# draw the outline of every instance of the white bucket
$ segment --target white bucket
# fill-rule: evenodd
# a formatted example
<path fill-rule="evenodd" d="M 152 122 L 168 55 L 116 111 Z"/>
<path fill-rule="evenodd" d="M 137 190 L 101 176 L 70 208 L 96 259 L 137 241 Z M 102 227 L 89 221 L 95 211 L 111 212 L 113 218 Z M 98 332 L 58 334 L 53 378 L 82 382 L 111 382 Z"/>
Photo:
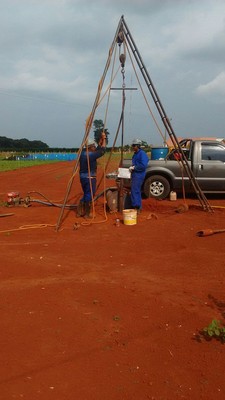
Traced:
<path fill-rule="evenodd" d="M 172 191 L 170 193 L 170 201 L 176 201 L 177 200 L 177 196 L 176 192 Z"/>
<path fill-rule="evenodd" d="M 137 210 L 131 209 L 127 209 L 123 210 L 123 219 L 124 225 L 135 225 L 137 222 Z"/>

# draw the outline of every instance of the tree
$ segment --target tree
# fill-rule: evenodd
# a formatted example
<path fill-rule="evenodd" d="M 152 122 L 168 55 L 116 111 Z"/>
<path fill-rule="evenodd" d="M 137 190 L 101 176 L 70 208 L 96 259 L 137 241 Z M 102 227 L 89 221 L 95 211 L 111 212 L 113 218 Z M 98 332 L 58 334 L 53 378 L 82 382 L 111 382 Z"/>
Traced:
<path fill-rule="evenodd" d="M 142 140 L 142 142 L 141 146 L 144 147 L 148 147 L 148 143 L 147 142 Z"/>
<path fill-rule="evenodd" d="M 49 149 L 49 146 L 45 143 L 41 141 L 37 140 L 31 141 L 25 138 L 19 139 L 13 139 L 5 137 L 0 136 L 0 150 L 3 151 L 45 151 Z"/>
<path fill-rule="evenodd" d="M 106 144 L 108 144 L 108 136 L 110 133 L 109 134 L 108 129 L 104 128 L 104 124 L 102 120 L 94 120 L 93 124 L 94 126 L 93 133 L 94 131 L 94 138 L 96 143 L 99 143 L 99 141 L 101 137 L 102 132 L 104 131 L 106 135 Z"/>

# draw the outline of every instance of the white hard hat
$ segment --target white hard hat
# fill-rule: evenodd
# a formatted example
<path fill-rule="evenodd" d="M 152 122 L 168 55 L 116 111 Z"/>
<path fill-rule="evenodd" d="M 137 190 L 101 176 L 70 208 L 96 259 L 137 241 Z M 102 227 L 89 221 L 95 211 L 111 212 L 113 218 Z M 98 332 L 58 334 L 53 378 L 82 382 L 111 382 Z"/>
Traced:
<path fill-rule="evenodd" d="M 96 145 L 95 142 L 95 140 L 91 138 L 87 139 L 86 143 L 86 147 L 93 146 L 91 145 Z"/>
<path fill-rule="evenodd" d="M 139 147 L 142 143 L 143 142 L 139 139 L 137 138 L 132 141 L 132 145 L 139 145 Z"/>

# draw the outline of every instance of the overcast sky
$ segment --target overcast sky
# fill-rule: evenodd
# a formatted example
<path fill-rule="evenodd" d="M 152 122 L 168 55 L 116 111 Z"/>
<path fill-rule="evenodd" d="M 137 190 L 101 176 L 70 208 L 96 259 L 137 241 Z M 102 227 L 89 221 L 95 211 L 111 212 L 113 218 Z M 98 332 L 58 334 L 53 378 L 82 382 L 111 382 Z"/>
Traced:
<path fill-rule="evenodd" d="M 206 136 L 225 137 L 225 0 L 46 0 L 0 0 L 0 104 L 1 110 L 0 135 L 16 139 L 42 140 L 51 147 L 80 147 L 85 129 L 85 123 L 94 103 L 99 82 L 104 70 L 109 50 L 122 15 L 134 40 L 167 115 L 177 136 L 187 137 Z M 137 81 L 135 71 L 127 54 L 125 66 L 125 84 L 127 88 L 133 87 L 138 89 L 126 92 L 124 127 L 124 144 L 129 143 L 133 138 L 138 137 L 154 145 L 161 145 L 163 140 L 144 100 L 141 89 Z M 114 141 L 121 111 L 121 91 L 110 91 L 110 97 L 107 114 L 107 95 L 103 100 L 95 115 L 96 119 L 106 120 L 106 126 L 110 132 L 109 145 Z M 122 87 L 122 75 L 120 69 L 111 87 Z M 147 90 L 149 106 L 157 119 L 158 113 Z M 111 78 L 109 69 L 105 82 L 106 87 Z M 116 68 L 121 65 L 117 56 L 115 62 Z"/>

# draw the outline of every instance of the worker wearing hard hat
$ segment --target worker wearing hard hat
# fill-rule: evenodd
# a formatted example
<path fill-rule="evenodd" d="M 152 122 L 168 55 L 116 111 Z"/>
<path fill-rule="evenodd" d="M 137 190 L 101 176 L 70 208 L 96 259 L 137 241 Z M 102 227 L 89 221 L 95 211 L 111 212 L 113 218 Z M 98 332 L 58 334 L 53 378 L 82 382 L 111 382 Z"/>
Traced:
<path fill-rule="evenodd" d="M 80 164 L 80 181 L 82 188 L 83 192 L 83 196 L 77 208 L 77 216 L 83 216 L 89 219 L 90 215 L 90 211 L 91 203 L 95 194 L 96 190 L 97 161 L 97 159 L 103 156 L 105 152 L 106 148 L 106 135 L 103 131 L 97 148 L 94 140 L 89 138 L 86 142 L 86 147 L 82 150 L 79 162 Z"/>
<path fill-rule="evenodd" d="M 141 188 L 145 178 L 146 170 L 148 163 L 149 160 L 147 154 L 141 148 L 142 141 L 139 139 L 134 139 L 132 143 L 132 148 L 134 152 L 132 159 L 132 165 L 129 169 L 131 173 L 131 203 L 133 208 L 137 209 L 138 213 L 140 213 L 142 207 Z"/>

